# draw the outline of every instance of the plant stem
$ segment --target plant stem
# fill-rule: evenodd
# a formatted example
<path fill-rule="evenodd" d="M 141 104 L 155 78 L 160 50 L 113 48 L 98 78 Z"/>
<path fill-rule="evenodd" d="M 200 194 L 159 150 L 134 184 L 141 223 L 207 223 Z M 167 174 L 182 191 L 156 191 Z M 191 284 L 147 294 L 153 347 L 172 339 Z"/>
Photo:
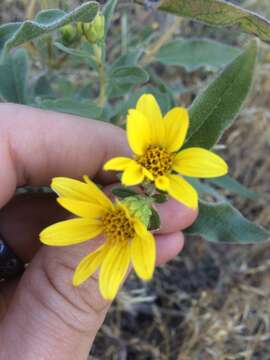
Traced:
<path fill-rule="evenodd" d="M 40 0 L 40 5 L 42 10 L 44 10 L 48 8 L 49 6 L 48 5 L 48 1 L 46 0 Z"/>
<path fill-rule="evenodd" d="M 26 19 L 32 19 L 34 17 L 36 4 L 36 0 L 31 0 L 27 6 L 26 10 L 26 14 L 25 15 Z"/>
<path fill-rule="evenodd" d="M 95 60 L 98 66 L 99 84 L 99 90 L 98 105 L 102 108 L 104 107 L 106 100 L 106 80 L 105 67 L 103 59 L 103 46 L 105 45 L 101 45 L 95 44 L 94 47 L 93 45 L 94 49 Z"/>
<path fill-rule="evenodd" d="M 178 28 L 182 20 L 181 18 L 176 18 L 172 25 L 168 28 L 160 38 L 151 46 L 149 48 L 147 52 L 141 61 L 141 65 L 144 66 L 151 62 L 151 61 L 160 48 L 169 41 L 175 32 Z"/>

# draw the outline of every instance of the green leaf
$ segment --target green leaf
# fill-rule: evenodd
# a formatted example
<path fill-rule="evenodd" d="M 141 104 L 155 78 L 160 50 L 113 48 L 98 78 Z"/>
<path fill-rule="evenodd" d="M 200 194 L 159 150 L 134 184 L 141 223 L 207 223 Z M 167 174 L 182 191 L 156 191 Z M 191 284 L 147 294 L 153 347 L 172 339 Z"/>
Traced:
<path fill-rule="evenodd" d="M 223 243 L 246 244 L 252 244 L 264 242 L 270 239 L 270 232 L 259 225 L 248 220 L 236 209 L 228 203 L 222 203 L 212 204 L 204 202 L 200 202 L 199 209 L 199 216 L 195 222 L 186 232 L 192 235 L 198 235 L 211 242 Z"/>
<path fill-rule="evenodd" d="M 102 12 L 103 16 L 104 14 L 105 22 L 105 33 L 106 35 L 108 31 L 110 26 L 111 22 L 116 6 L 118 2 L 118 0 L 108 0 L 104 6 L 103 5 Z"/>
<path fill-rule="evenodd" d="M 236 194 L 243 198 L 252 199 L 256 199 L 261 198 L 262 194 L 256 191 L 249 189 L 227 174 L 226 176 L 210 179 L 208 181 L 213 184 L 221 188 L 223 188 L 230 191 L 231 192 Z"/>
<path fill-rule="evenodd" d="M 110 112 L 110 118 L 112 122 L 119 116 L 126 116 L 128 109 L 133 108 L 135 108 L 137 102 L 141 95 L 145 94 L 146 93 L 153 94 L 157 100 L 161 109 L 164 114 L 172 107 L 171 104 L 171 99 L 169 95 L 161 92 L 156 88 L 158 87 L 149 86 L 147 85 L 142 87 L 138 90 L 129 94 L 129 98 L 125 101 L 121 99 L 118 104 L 114 108 L 114 110 Z"/>
<path fill-rule="evenodd" d="M 40 97 L 53 97 L 54 95 L 53 88 L 52 90 L 51 83 L 46 75 L 42 74 L 37 80 L 34 85 L 34 95 Z"/>
<path fill-rule="evenodd" d="M 84 22 L 89 22 L 93 20 L 97 13 L 99 6 L 97 2 L 90 1 L 80 6 L 68 13 L 57 9 L 53 9 L 42 11 L 37 15 L 35 21 L 27 20 L 23 22 L 11 23 L 0 26 L 0 44 L 4 45 L 3 49 L 6 51 L 14 47 L 21 45 L 26 42 L 55 30 L 69 23 L 81 21 Z"/>
<path fill-rule="evenodd" d="M 99 118 L 102 111 L 102 109 L 98 107 L 95 103 L 89 100 L 85 100 L 65 99 L 58 99 L 56 100 L 45 100 L 37 104 L 37 107 L 44 109 L 52 110 L 54 111 L 66 113 L 88 118 Z"/>
<path fill-rule="evenodd" d="M 204 39 L 197 39 L 189 40 L 179 39 L 170 42 L 163 46 L 156 54 L 154 60 L 162 63 L 165 65 L 172 65 L 183 66 L 188 71 L 192 71 L 204 66 L 209 69 L 215 69 L 223 66 L 227 64 L 240 54 L 240 49 L 235 47 L 229 46 L 215 41 Z"/>
<path fill-rule="evenodd" d="M 136 66 L 143 52 L 143 49 L 134 49 L 136 50 L 131 50 L 124 54 L 118 57 L 117 58 L 113 63 L 112 65 L 112 69 L 125 66 Z"/>
<path fill-rule="evenodd" d="M 90 55 L 88 51 L 79 49 L 71 48 L 66 46 L 61 43 L 57 42 L 54 42 L 54 46 L 65 53 L 72 56 L 77 57 L 84 59 L 89 59 Z"/>
<path fill-rule="evenodd" d="M 158 9 L 164 11 L 177 15 L 194 19 L 210 25 L 227 27 L 236 26 L 242 31 L 256 35 L 263 40 L 269 42 L 270 40 L 270 22 L 265 18 L 254 13 L 234 5 L 227 1 L 217 0 L 164 0 L 160 2 Z M 141 4 L 145 4 L 145 0 L 134 0 Z"/>
<path fill-rule="evenodd" d="M 148 81 L 149 77 L 148 73 L 140 67 L 134 66 L 125 66 L 123 67 L 119 67 L 112 70 L 109 76 L 108 93 L 110 97 L 117 97 L 121 96 L 125 94 L 132 89 L 133 86 L 142 84 Z"/>
<path fill-rule="evenodd" d="M 157 211 L 153 208 L 151 208 L 151 213 L 152 211 L 150 219 L 149 226 L 148 225 L 149 230 L 155 230 L 160 229 L 160 223 L 161 225 L 160 217 Z"/>
<path fill-rule="evenodd" d="M 73 57 L 82 59 L 86 63 L 92 67 L 93 69 L 98 70 L 98 68 L 96 62 L 93 58 L 94 54 L 92 45 L 88 43 L 82 43 L 80 48 L 78 49 L 67 47 L 61 43 L 57 42 L 54 42 L 53 45 L 61 51 Z"/>
<path fill-rule="evenodd" d="M 118 197 L 122 198 L 131 197 L 129 196 L 134 196 L 139 195 L 136 192 L 128 188 L 113 188 L 112 190 L 112 194 Z"/>
<path fill-rule="evenodd" d="M 188 181 L 197 191 L 202 199 L 205 199 L 205 194 L 209 200 L 209 196 L 217 201 L 224 202 L 228 202 L 228 201 L 225 196 L 224 196 L 218 192 L 218 191 L 208 184 L 199 180 L 195 178 L 187 177 L 185 177 Z"/>
<path fill-rule="evenodd" d="M 27 91 L 27 83 L 29 67 L 28 55 L 25 49 L 17 49 L 12 55 L 8 55 L 0 66 L 0 97 L 4 98 L 7 101 L 23 104 L 27 104 L 28 100 Z"/>
<path fill-rule="evenodd" d="M 257 41 L 252 40 L 246 50 L 224 69 L 220 75 L 195 99 L 190 109 L 190 125 L 186 143 L 183 147 L 188 147 L 197 146 L 205 148 L 211 148 L 219 139 L 223 133 L 232 123 L 240 109 L 249 92 L 252 82 L 254 70 L 256 62 L 257 48 Z"/>

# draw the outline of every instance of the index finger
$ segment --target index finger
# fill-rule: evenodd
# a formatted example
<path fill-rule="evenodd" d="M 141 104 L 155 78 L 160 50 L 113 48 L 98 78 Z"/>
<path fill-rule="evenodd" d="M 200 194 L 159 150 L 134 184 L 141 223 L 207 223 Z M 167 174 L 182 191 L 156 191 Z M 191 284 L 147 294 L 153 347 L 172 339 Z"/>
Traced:
<path fill-rule="evenodd" d="M 48 185 L 53 177 L 58 175 L 76 178 L 80 178 L 84 173 L 92 177 L 97 176 L 100 182 L 107 183 L 112 181 L 112 174 L 106 174 L 101 171 L 102 165 L 109 158 L 120 155 L 127 155 L 129 151 L 124 131 L 112 125 L 98 121 L 85 119 L 71 115 L 47 111 L 15 104 L 0 104 L 0 161 L 2 168 L 0 175 L 0 182 L 3 190 L 0 194 L 0 208 L 4 205 L 14 193 L 16 186 L 30 185 L 35 186 Z"/>

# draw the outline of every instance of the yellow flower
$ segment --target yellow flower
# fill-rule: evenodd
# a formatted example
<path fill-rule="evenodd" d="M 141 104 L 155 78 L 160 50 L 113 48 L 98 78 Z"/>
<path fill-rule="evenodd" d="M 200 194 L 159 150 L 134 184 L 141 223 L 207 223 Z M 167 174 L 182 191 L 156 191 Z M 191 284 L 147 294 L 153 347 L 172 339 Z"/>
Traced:
<path fill-rule="evenodd" d="M 124 185 L 129 186 L 140 184 L 146 179 L 154 182 L 156 188 L 162 191 L 166 191 L 171 196 L 177 200 L 192 208 L 197 208 L 198 204 L 198 196 L 196 191 L 182 176 L 205 178 L 215 177 L 224 175 L 228 172 L 228 167 L 224 160 L 214 153 L 205 149 L 196 147 L 189 148 L 178 152 L 184 143 L 189 125 L 189 117 L 187 109 L 179 107 L 172 108 L 163 118 L 159 106 L 154 97 L 150 94 L 143 94 L 137 102 L 135 109 L 130 109 L 128 113 L 127 124 L 127 134 L 129 145 L 135 155 L 133 159 L 125 157 L 117 157 L 110 160 L 103 166 L 105 170 L 123 171 L 121 181 Z"/>
<path fill-rule="evenodd" d="M 145 225 L 130 211 L 126 205 L 120 202 L 112 203 L 110 199 L 92 182 L 85 176 L 84 178 L 85 182 L 62 177 L 54 178 L 51 185 L 52 188 L 58 195 L 57 201 L 66 209 L 80 218 L 63 221 L 50 226 L 43 230 L 40 235 L 41 242 L 48 245 L 57 246 L 64 246 L 78 244 L 94 238 L 100 235 L 104 236 L 105 242 L 93 252 L 88 255 L 80 262 L 75 271 L 73 282 L 73 286 L 78 286 L 86 280 L 100 267 L 99 282 L 100 292 L 105 299 L 111 300 L 115 297 L 120 286 L 128 270 L 131 262 L 135 271 L 140 278 L 144 280 L 150 280 L 154 271 L 156 252 L 155 242 L 152 234 L 147 229 Z"/>

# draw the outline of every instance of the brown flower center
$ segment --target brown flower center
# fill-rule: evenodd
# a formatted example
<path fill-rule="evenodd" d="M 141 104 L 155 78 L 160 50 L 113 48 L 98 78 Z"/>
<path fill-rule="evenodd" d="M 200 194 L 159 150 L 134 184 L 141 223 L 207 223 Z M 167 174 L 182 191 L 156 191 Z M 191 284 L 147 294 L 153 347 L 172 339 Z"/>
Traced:
<path fill-rule="evenodd" d="M 122 242 L 126 242 L 134 238 L 135 234 L 134 226 L 132 222 L 128 217 L 122 206 L 116 205 L 114 209 L 106 213 L 102 219 L 103 223 L 104 230 L 104 234 L 106 238 L 109 242 L 114 243 L 118 241 Z"/>
<path fill-rule="evenodd" d="M 145 152 L 142 156 L 138 156 L 136 160 L 140 164 L 148 170 L 154 177 L 161 176 L 165 175 L 167 173 L 171 170 L 173 162 L 173 154 L 167 151 L 161 147 L 157 145 L 152 145 L 148 146 Z"/>

